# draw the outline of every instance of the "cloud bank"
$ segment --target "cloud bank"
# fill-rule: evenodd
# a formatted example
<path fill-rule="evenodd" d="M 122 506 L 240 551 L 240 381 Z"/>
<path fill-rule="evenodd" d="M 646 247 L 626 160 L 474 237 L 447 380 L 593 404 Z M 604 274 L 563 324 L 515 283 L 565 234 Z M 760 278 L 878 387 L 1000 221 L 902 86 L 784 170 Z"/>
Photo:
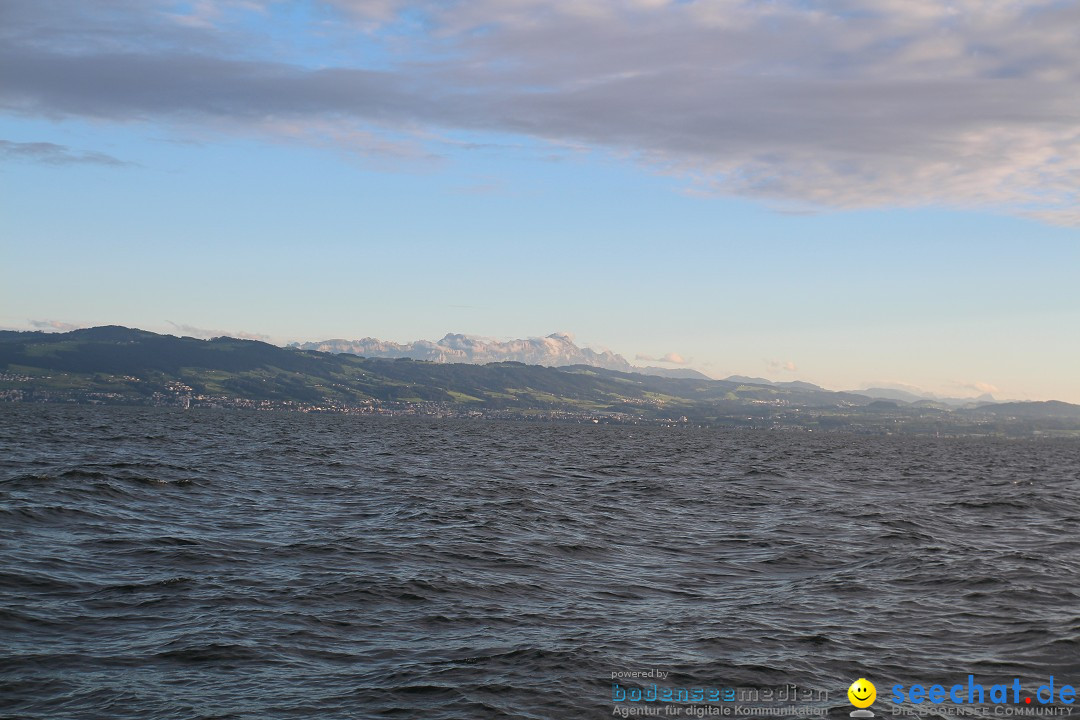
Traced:
<path fill-rule="evenodd" d="M 686 179 L 688 192 L 754 197 L 789 213 L 824 208 L 923 206 L 992 209 L 1063 224 L 1080 225 L 1080 43 L 1076 42 L 1080 3 L 1051 0 L 836 0 L 711 0 L 538 0 L 405 3 L 394 0 L 330 0 L 306 3 L 309 25 L 298 24 L 282 3 L 265 0 L 204 0 L 186 11 L 161 0 L 8 0 L 0 13 L 0 63 L 5 69 L 0 108 L 19 115 L 171 123 L 327 144 L 362 155 L 401 157 L 434 155 L 458 133 L 507 133 L 566 147 L 596 149 Z"/>

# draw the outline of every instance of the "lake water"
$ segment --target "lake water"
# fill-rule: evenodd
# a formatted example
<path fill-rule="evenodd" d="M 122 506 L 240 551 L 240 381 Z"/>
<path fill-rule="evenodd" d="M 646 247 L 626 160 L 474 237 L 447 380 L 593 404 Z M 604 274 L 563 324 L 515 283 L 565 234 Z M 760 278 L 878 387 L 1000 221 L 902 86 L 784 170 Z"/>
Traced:
<path fill-rule="evenodd" d="M 1080 443 L 1065 440 L 1009 441 L 777 433 L 681 428 L 440 421 L 297 414 L 4 405 L 0 413 L 0 718 L 588 718 L 665 704 L 613 700 L 627 688 L 797 688 L 818 693 L 800 706 L 847 718 L 847 685 L 864 676 L 878 687 L 877 717 L 896 717 L 885 700 L 894 684 L 1022 681 L 1025 696 L 1049 679 L 1080 686 Z M 627 678 L 623 673 L 666 672 L 664 678 Z M 707 705 L 681 704 L 681 716 Z"/>

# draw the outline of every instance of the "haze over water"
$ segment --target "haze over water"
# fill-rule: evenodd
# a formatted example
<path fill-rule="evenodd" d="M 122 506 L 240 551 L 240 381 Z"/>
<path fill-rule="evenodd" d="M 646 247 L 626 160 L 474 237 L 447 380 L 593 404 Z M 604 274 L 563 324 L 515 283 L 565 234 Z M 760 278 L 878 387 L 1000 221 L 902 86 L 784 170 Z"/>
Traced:
<path fill-rule="evenodd" d="M 290 414 L 41 406 L 0 406 L 0 716 L 24 718 L 574 718 L 611 716 L 612 672 L 662 669 L 673 686 L 778 686 L 791 684 L 830 691 L 826 708 L 839 718 L 850 710 L 843 691 L 857 677 L 873 678 L 881 701 L 893 683 L 1023 680 L 1028 691 L 1054 675 L 1060 684 L 1080 680 L 1080 444 L 1062 440 L 1006 441 L 722 431 L 710 429 L 403 420 Z"/>

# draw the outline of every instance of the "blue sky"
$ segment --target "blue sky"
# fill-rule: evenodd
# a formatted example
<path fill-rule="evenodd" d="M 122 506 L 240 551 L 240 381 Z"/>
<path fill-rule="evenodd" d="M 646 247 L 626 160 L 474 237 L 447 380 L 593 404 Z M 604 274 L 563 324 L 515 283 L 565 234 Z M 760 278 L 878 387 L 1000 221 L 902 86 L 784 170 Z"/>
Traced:
<path fill-rule="evenodd" d="M 672 352 L 711 375 L 747 374 L 843 389 L 901 383 L 952 396 L 1080 400 L 1080 99 L 1080 52 L 1060 26 L 1080 15 L 1063 3 L 793 3 L 537 2 L 406 3 L 393 0 L 320 2 L 16 2 L 5 3 L 0 114 L 2 269 L 0 325 L 17 329 L 119 324 L 184 334 L 246 334 L 278 342 L 335 338 L 436 339 L 451 331 L 505 339 L 569 331 L 583 345 L 656 358 Z"/>

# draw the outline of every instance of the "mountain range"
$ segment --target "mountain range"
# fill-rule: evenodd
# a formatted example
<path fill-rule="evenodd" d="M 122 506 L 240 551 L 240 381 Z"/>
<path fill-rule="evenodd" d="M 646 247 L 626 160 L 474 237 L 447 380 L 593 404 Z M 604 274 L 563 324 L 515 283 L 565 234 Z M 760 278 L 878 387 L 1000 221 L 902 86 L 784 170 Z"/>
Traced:
<path fill-rule="evenodd" d="M 289 346 L 304 350 L 378 358 L 407 358 L 439 363 L 485 364 L 495 362 L 513 362 L 550 367 L 563 367 L 580 365 L 624 372 L 633 372 L 667 377 L 709 379 L 706 375 L 688 368 L 637 367 L 632 365 L 623 356 L 609 351 L 598 351 L 577 346 L 570 334 L 556 333 L 544 337 L 499 341 L 450 332 L 437 342 L 421 340 L 402 344 L 369 337 L 357 340 L 334 339 L 315 342 L 293 343 Z"/>
<path fill-rule="evenodd" d="M 974 404 L 996 403 L 998 401 L 989 393 L 984 393 L 974 398 L 961 398 L 942 396 L 912 388 L 880 387 L 869 387 L 855 392 L 879 399 L 895 400 L 907 403 L 934 402 L 956 407 Z"/>
<path fill-rule="evenodd" d="M 258 409 L 504 419 L 684 423 L 731 427 L 801 430 L 844 430 L 849 432 L 1032 436 L 1036 433 L 1080 437 L 1080 405 L 1057 402 L 1001 403 L 952 408 L 940 403 L 877 399 L 856 393 L 827 391 L 808 383 L 776 383 L 664 377 L 579 364 L 554 368 L 511 361 L 474 364 L 363 357 L 347 353 L 330 353 L 225 337 L 203 340 L 110 326 L 61 333 L 0 331 L 0 400 L 15 403 L 74 403 Z"/>
<path fill-rule="evenodd" d="M 986 393 L 974 398 L 959 398 L 942 396 L 920 390 L 909 386 L 903 387 L 872 387 L 849 391 L 876 399 L 897 401 L 907 404 L 940 404 L 956 408 L 996 403 L 997 401 L 991 394 Z M 815 385 L 801 381 L 777 382 L 763 378 L 734 375 L 724 380 L 781 387 L 821 388 Z"/>
<path fill-rule="evenodd" d="M 572 336 L 566 333 L 554 333 L 545 337 L 501 341 L 450 332 L 436 342 L 424 340 L 402 343 L 367 337 L 357 340 L 333 339 L 313 342 L 291 343 L 289 347 L 320 352 L 357 355 L 362 357 L 395 359 L 404 358 L 439 363 L 485 364 L 495 362 L 513 362 L 550 367 L 566 367 L 580 365 L 618 371 L 674 378 L 707 380 L 712 378 L 696 370 L 685 367 L 671 368 L 632 365 L 624 356 L 610 351 L 598 351 L 577 346 Z M 873 398 L 911 403 L 930 401 L 961 408 L 972 403 L 996 402 L 991 395 L 983 395 L 976 399 L 943 397 L 920 391 L 916 388 L 873 387 L 853 392 Z M 825 389 L 803 381 L 775 381 L 759 377 L 733 375 L 722 379 L 728 382 L 820 391 Z"/>

